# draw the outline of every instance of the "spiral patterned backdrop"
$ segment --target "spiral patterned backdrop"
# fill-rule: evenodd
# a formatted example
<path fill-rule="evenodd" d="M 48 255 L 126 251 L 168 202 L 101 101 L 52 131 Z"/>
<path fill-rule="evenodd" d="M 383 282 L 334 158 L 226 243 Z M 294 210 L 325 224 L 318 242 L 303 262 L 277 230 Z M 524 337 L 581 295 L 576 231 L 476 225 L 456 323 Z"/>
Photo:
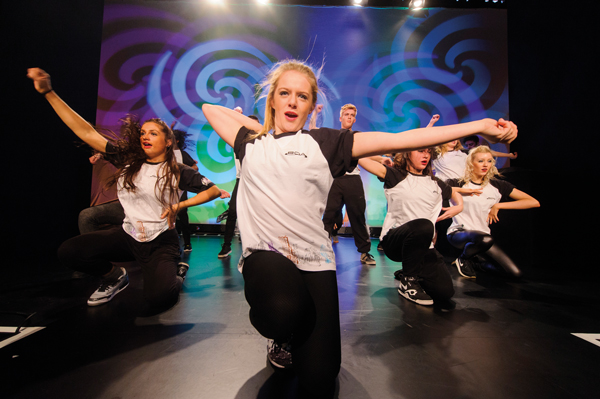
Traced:
<path fill-rule="evenodd" d="M 265 101 L 255 97 L 255 87 L 275 62 L 289 58 L 305 59 L 316 68 L 322 67 L 319 82 L 325 93 L 318 101 L 324 108 L 318 119 L 318 126 L 339 127 L 339 109 L 343 104 L 352 103 L 359 108 L 355 130 L 399 132 L 426 125 L 433 114 L 441 114 L 438 125 L 469 121 L 485 117 L 508 118 L 508 92 L 506 34 L 506 10 L 466 9 L 430 9 L 427 16 L 416 18 L 406 9 L 337 7 L 269 6 L 239 5 L 227 7 L 217 7 L 190 2 L 131 2 L 118 0 L 105 2 L 97 117 L 97 125 L 116 128 L 119 118 L 128 113 L 135 113 L 142 120 L 157 116 L 191 134 L 187 152 L 198 161 L 199 171 L 223 189 L 232 191 L 235 181 L 235 168 L 232 149 L 217 136 L 200 110 L 203 103 L 219 104 L 231 108 L 241 106 L 246 115 L 254 114 L 263 120 Z M 385 214 L 385 201 L 381 183 L 364 173 L 363 178 L 368 202 L 367 213 L 369 226 L 381 226 Z M 189 210 L 191 223 L 214 223 L 217 216 L 227 208 L 227 200 L 218 200 Z M 508 151 L 504 145 L 493 145 L 494 149 L 504 152 Z M 500 157 L 498 167 L 504 166 Z"/>

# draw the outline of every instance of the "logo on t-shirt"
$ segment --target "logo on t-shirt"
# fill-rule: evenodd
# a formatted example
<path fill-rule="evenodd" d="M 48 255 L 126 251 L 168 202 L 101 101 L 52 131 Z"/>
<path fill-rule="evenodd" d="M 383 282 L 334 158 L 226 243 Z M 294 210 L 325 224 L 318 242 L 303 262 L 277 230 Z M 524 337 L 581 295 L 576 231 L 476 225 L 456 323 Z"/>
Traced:
<path fill-rule="evenodd" d="M 307 158 L 307 155 L 303 153 L 301 153 L 297 151 L 289 151 L 284 154 L 284 155 L 299 156 L 305 156 L 303 157 Z"/>

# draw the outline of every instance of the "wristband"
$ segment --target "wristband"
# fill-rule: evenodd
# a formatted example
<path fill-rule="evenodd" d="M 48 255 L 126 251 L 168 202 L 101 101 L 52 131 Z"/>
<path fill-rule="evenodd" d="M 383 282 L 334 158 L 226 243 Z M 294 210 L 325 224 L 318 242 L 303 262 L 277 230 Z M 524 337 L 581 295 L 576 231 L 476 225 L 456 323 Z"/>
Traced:
<path fill-rule="evenodd" d="M 51 87 L 49 90 L 42 92 L 39 94 L 45 97 L 48 93 L 52 92 L 53 90 Z"/>

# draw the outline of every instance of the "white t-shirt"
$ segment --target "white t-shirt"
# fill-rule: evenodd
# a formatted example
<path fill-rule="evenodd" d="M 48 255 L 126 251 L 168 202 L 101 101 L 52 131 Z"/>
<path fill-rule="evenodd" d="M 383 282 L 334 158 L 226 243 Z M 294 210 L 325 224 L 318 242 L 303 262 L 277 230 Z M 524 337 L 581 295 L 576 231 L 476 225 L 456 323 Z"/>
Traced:
<path fill-rule="evenodd" d="M 492 207 L 502 200 L 508 199 L 515 186 L 508 182 L 502 180 L 494 179 L 490 180 L 490 183 L 483 187 L 479 184 L 471 182 L 461 185 L 457 179 L 453 179 L 447 182 L 453 187 L 460 187 L 472 189 L 483 189 L 482 195 L 463 196 L 463 211 L 457 215 L 452 219 L 452 223 L 447 232 L 449 234 L 459 229 L 480 231 L 490 235 L 490 229 L 487 220 L 488 215 Z"/>
<path fill-rule="evenodd" d="M 434 226 L 441 210 L 443 200 L 449 200 L 452 195 L 452 188 L 438 178 L 425 175 L 414 175 L 405 170 L 399 170 L 395 168 L 386 166 L 386 174 L 384 179 L 379 179 L 384 182 L 384 190 L 388 205 L 387 213 L 382 228 L 380 240 L 383 240 L 388 231 L 416 219 L 429 219 Z M 432 243 L 430 248 L 434 248 Z"/>
<path fill-rule="evenodd" d="M 333 179 L 356 167 L 356 161 L 352 161 L 353 132 L 324 128 L 265 136 L 245 142 L 246 136 L 252 132 L 242 126 L 235 140 L 235 153 L 241 164 L 240 182 L 238 187 L 237 212 L 243 250 L 238 269 L 242 270 L 244 259 L 254 252 L 264 250 L 277 252 L 289 259 L 301 270 L 310 271 L 335 270 L 335 255 L 321 219 Z"/>
<path fill-rule="evenodd" d="M 443 181 L 450 179 L 459 179 L 463 177 L 465 171 L 467 154 L 466 154 L 461 151 L 450 151 L 432 161 L 432 166 L 434 170 L 435 176 L 439 178 Z"/>
<path fill-rule="evenodd" d="M 156 186 L 157 180 L 165 171 L 166 163 L 153 163 L 145 162 L 135 176 L 133 182 L 136 188 L 135 190 L 128 190 L 123 187 L 123 177 L 117 181 L 117 194 L 120 202 L 124 209 L 125 215 L 122 226 L 125 232 L 139 242 L 149 242 L 168 229 L 168 220 L 161 218 L 164 209 L 158 198 L 159 190 Z M 188 166 L 178 164 L 181 171 L 177 198 L 181 198 L 182 190 L 198 193 L 206 190 L 214 185 L 211 181 Z M 106 159 L 117 166 L 119 165 L 118 155 L 114 146 L 108 142 L 106 150 Z M 164 195 L 168 198 L 169 191 L 166 191 Z"/>

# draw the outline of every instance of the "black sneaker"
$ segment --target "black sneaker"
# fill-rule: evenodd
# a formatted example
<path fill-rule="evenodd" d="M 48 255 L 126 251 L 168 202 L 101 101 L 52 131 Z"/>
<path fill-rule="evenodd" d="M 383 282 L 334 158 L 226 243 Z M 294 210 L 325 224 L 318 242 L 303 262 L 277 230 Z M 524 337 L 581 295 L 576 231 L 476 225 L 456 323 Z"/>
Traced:
<path fill-rule="evenodd" d="M 129 285 L 128 276 L 125 268 L 121 267 L 120 268 L 121 273 L 117 279 L 103 280 L 100 286 L 90 297 L 87 302 L 88 306 L 97 306 L 108 302 L 112 300 L 114 296 L 123 290 Z"/>
<path fill-rule="evenodd" d="M 267 346 L 267 358 L 271 365 L 277 368 L 282 369 L 288 369 L 292 367 L 292 362 L 291 345 L 287 343 L 280 344 L 273 340 L 269 340 Z"/>
<path fill-rule="evenodd" d="M 382 246 L 381 242 L 380 242 L 377 247 L 377 250 L 380 251 L 384 251 L 383 247 Z"/>
<path fill-rule="evenodd" d="M 184 252 L 187 253 L 191 252 L 192 251 L 192 247 L 191 244 L 185 244 L 184 247 Z"/>
<path fill-rule="evenodd" d="M 223 244 L 222 247 L 222 248 L 218 255 L 218 258 L 224 258 L 228 257 L 231 253 L 231 246 L 227 244 Z"/>
<path fill-rule="evenodd" d="M 403 275 L 402 271 L 395 272 L 395 277 L 399 282 L 398 291 L 400 295 L 409 300 L 418 304 L 423 305 L 433 305 L 433 300 L 422 288 L 419 283 L 419 278 L 411 276 L 408 277 Z"/>
<path fill-rule="evenodd" d="M 476 278 L 476 274 L 471 264 L 471 261 L 466 259 L 462 259 L 459 257 L 453 262 L 456 266 L 460 275 L 466 278 Z"/>
<path fill-rule="evenodd" d="M 177 276 L 183 278 L 181 279 L 185 280 L 187 273 L 190 267 L 189 264 L 182 262 L 181 261 L 178 265 L 177 270 Z"/>
<path fill-rule="evenodd" d="M 368 265 L 372 265 L 372 266 L 376 265 L 376 262 L 373 256 L 369 253 L 362 253 L 360 258 L 361 262 L 362 263 Z"/>

